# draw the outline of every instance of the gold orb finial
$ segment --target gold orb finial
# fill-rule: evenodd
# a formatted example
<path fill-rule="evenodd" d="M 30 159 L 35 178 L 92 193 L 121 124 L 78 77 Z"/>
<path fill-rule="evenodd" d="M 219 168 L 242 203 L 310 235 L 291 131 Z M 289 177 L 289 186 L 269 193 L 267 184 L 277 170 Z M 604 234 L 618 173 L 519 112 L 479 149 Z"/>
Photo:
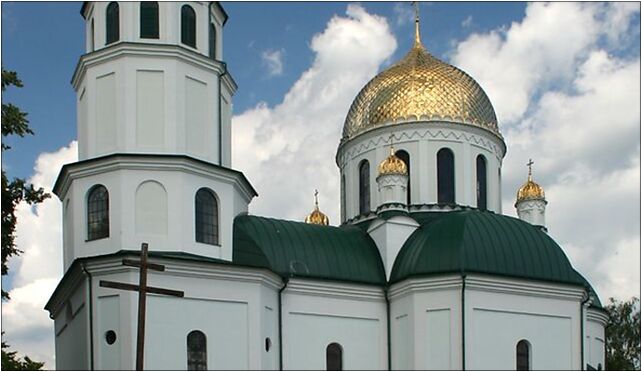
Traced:
<path fill-rule="evenodd" d="M 325 225 L 329 225 L 329 218 L 319 210 L 318 199 L 318 190 L 315 189 L 315 194 L 314 192 L 315 200 L 315 207 L 313 211 L 305 218 L 305 222 L 310 224 Z"/>
<path fill-rule="evenodd" d="M 539 185 L 532 180 L 532 166 L 534 163 L 531 158 L 527 164 L 528 168 L 528 178 L 526 183 L 518 190 L 517 195 L 517 199 L 516 203 L 526 200 L 535 199 L 545 199 L 544 189 Z"/>
<path fill-rule="evenodd" d="M 389 156 L 380 163 L 378 169 L 379 176 L 383 175 L 394 174 L 403 175 L 407 175 L 408 171 L 405 162 L 395 155 L 394 147 L 392 143 L 393 136 L 391 133 L 390 138 L 390 151 Z"/>

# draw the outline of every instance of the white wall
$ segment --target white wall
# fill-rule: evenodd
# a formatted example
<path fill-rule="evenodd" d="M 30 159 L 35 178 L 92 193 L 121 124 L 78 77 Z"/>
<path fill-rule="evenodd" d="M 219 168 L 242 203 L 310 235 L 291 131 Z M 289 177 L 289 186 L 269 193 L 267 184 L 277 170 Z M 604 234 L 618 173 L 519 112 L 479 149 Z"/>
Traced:
<path fill-rule="evenodd" d="M 383 127 L 361 135 L 345 144 L 338 150 L 337 161 L 341 174 L 346 176 L 346 218 L 351 219 L 359 214 L 359 176 L 358 169 L 360 161 L 367 159 L 370 164 L 371 209 L 374 211 L 383 201 L 377 191 L 376 179 L 378 165 L 389 155 L 390 135 L 394 135 L 394 150 L 405 150 L 410 156 L 411 204 L 428 204 L 437 203 L 437 153 L 441 148 L 448 147 L 454 152 L 455 166 L 455 200 L 457 204 L 477 207 L 476 188 L 476 157 L 483 154 L 487 162 L 487 208 L 501 214 L 501 186 L 498 173 L 505 151 L 504 145 L 496 136 L 482 129 L 473 126 L 443 122 L 411 122 L 400 125 Z"/>

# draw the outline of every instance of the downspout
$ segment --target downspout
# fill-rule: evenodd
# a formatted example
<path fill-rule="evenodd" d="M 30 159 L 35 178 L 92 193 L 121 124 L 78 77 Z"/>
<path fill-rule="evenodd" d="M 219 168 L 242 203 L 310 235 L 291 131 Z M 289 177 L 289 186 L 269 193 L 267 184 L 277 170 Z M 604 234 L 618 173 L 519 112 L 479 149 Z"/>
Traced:
<path fill-rule="evenodd" d="M 466 364 L 465 341 L 465 285 L 466 273 L 461 275 L 462 280 L 461 303 L 461 321 L 462 353 L 462 370 L 466 370 Z"/>
<path fill-rule="evenodd" d="M 391 343 L 391 314 L 390 309 L 389 290 L 389 286 L 384 287 L 384 296 L 386 303 L 387 326 L 387 340 L 388 362 L 388 370 L 390 371 L 392 370 L 392 366 Z"/>
<path fill-rule="evenodd" d="M 589 302 L 590 298 L 589 294 L 588 289 L 585 288 L 585 292 L 584 294 L 586 298 L 581 302 L 580 313 L 580 333 L 581 341 L 580 345 L 581 359 L 581 363 L 580 370 L 585 370 L 585 365 L 586 367 L 584 356 L 584 345 L 585 341 L 584 336 L 584 324 L 585 326 L 584 317 L 584 305 Z"/>
<path fill-rule="evenodd" d="M 286 288 L 289 280 L 285 277 L 283 287 L 279 290 L 278 299 L 278 313 L 279 317 L 278 321 L 279 343 L 279 370 L 283 370 L 283 349 L 282 330 L 283 326 L 282 315 L 282 293 Z"/>
<path fill-rule="evenodd" d="M 89 315 L 90 349 L 89 356 L 90 354 L 90 369 L 94 370 L 94 351 L 93 328 L 93 309 L 92 302 L 93 304 L 92 285 L 92 278 L 90 273 L 86 269 L 85 263 L 82 263 L 82 270 L 86 275 L 88 279 L 88 289 L 89 303 L 88 301 L 89 309 Z"/>

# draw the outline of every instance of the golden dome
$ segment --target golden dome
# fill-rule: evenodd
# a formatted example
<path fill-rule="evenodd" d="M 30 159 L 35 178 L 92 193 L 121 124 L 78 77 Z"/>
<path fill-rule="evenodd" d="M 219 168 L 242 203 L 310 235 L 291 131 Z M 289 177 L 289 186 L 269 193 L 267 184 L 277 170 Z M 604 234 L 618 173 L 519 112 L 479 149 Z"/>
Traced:
<path fill-rule="evenodd" d="M 394 149 L 391 145 L 390 151 L 390 155 L 379 164 L 378 171 L 379 175 L 396 174 L 403 175 L 407 175 L 407 167 L 404 161 L 397 157 L 394 152 Z"/>
<path fill-rule="evenodd" d="M 453 121 L 486 129 L 501 138 L 495 113 L 489 98 L 475 80 L 461 70 L 434 57 L 426 50 L 419 38 L 418 20 L 416 20 L 416 33 L 414 45 L 404 58 L 376 76 L 362 89 L 353 102 L 344 123 L 342 143 L 374 128 L 416 120 L 437 121 Z"/>
<path fill-rule="evenodd" d="M 539 185 L 532 180 L 532 172 L 531 167 L 534 163 L 530 159 L 528 165 L 529 168 L 528 179 L 526 183 L 518 190 L 516 203 L 526 200 L 535 199 L 545 199 L 544 189 Z"/>
<path fill-rule="evenodd" d="M 321 225 L 329 225 L 329 218 L 323 213 L 319 209 L 318 204 L 318 200 L 317 196 L 319 191 L 315 190 L 315 207 L 313 211 L 305 218 L 305 223 Z"/>

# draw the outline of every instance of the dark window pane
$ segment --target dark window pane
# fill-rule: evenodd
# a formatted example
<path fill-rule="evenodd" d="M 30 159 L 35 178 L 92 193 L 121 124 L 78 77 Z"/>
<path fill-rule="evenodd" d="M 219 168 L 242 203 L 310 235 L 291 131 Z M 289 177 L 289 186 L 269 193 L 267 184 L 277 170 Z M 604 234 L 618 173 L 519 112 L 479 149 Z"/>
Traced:
<path fill-rule="evenodd" d="M 196 330 L 189 332 L 187 339 L 187 370 L 207 370 L 207 356 L 206 337 L 203 332 Z"/>
<path fill-rule="evenodd" d="M 112 2 L 107 6 L 106 13 L 106 44 L 110 44 L 119 40 L 119 6 L 117 2 Z"/>
<path fill-rule="evenodd" d="M 364 214 L 370 212 L 370 182 L 369 163 L 367 160 L 363 160 L 360 165 L 359 170 L 359 208 L 360 214 Z"/>
<path fill-rule="evenodd" d="M 216 59 L 216 29 L 214 25 L 210 23 L 209 40 L 209 57 L 213 59 Z"/>
<path fill-rule="evenodd" d="M 517 358 L 516 367 L 517 370 L 530 370 L 529 361 L 530 357 L 529 353 L 530 353 L 528 341 L 522 340 L 517 344 L 516 351 L 516 360 Z"/>
<path fill-rule="evenodd" d="M 407 194 L 407 205 L 411 205 L 411 184 L 410 179 L 411 175 L 410 170 L 410 160 L 409 155 L 406 151 L 402 150 L 398 150 L 395 155 L 404 162 L 407 168 L 408 175 Z"/>
<path fill-rule="evenodd" d="M 345 175 L 342 175 L 341 178 L 341 191 L 340 189 L 341 195 L 341 218 L 342 222 L 346 220 L 346 192 L 345 187 L 346 189 L 345 180 Z"/>
<path fill-rule="evenodd" d="M 107 189 L 102 184 L 94 187 L 88 192 L 87 203 L 87 240 L 92 240 L 104 238 L 109 236 L 109 197 Z"/>
<path fill-rule="evenodd" d="M 455 203 L 455 190 L 454 167 L 454 156 L 451 150 L 443 147 L 437 154 L 437 167 L 438 189 L 438 204 Z"/>
<path fill-rule="evenodd" d="M 159 39 L 159 11 L 157 2 L 140 2 L 140 37 L 142 38 Z"/>
<path fill-rule="evenodd" d="M 486 161 L 483 155 L 478 155 L 476 160 L 476 164 L 477 194 L 477 205 L 479 209 L 487 210 L 487 178 Z"/>
<path fill-rule="evenodd" d="M 191 6 L 187 5 L 183 5 L 181 9 L 181 42 L 192 47 L 196 48 L 196 16 L 195 12 Z"/>
<path fill-rule="evenodd" d="M 332 343 L 327 346 L 326 351 L 326 370 L 335 371 L 342 370 L 342 348 L 340 344 L 336 343 Z"/>
<path fill-rule="evenodd" d="M 210 189 L 202 188 L 197 191 L 195 198 L 195 238 L 197 242 L 214 245 L 218 244 L 219 240 L 218 233 L 218 205 L 217 200 L 214 194 Z"/>

